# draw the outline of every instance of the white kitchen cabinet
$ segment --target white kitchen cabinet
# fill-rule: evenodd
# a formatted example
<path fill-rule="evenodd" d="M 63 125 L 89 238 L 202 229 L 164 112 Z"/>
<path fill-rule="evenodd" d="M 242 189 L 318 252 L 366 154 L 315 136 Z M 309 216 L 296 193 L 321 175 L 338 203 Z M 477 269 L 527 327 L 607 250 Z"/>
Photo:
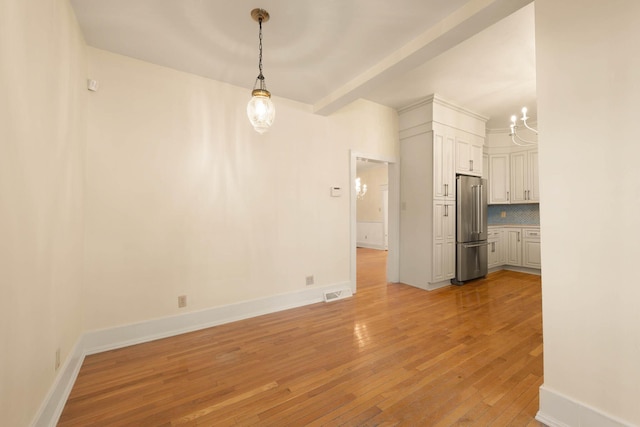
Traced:
<path fill-rule="evenodd" d="M 489 155 L 485 153 L 483 153 L 483 160 L 482 165 L 483 163 L 482 178 L 488 181 L 486 182 L 489 183 Z"/>
<path fill-rule="evenodd" d="M 528 150 L 510 154 L 510 188 L 511 192 L 510 199 L 510 203 L 532 203 L 539 202 L 538 171 L 538 154 L 536 150 Z"/>
<path fill-rule="evenodd" d="M 522 230 L 519 228 L 507 228 L 506 231 L 507 251 L 506 264 L 516 266 L 522 266 Z"/>
<path fill-rule="evenodd" d="M 510 200 L 510 154 L 491 154 L 489 157 L 489 204 L 508 204 Z"/>
<path fill-rule="evenodd" d="M 467 136 L 457 136 L 455 141 L 456 169 L 456 173 L 477 176 L 482 176 L 482 154 L 483 139 L 475 138 L 471 135 Z"/>
<path fill-rule="evenodd" d="M 492 268 L 500 266 L 506 264 L 506 254 L 504 236 L 504 230 L 491 228 L 488 232 L 488 268 Z"/>
<path fill-rule="evenodd" d="M 451 201 L 434 201 L 433 220 L 433 249 L 432 272 L 431 282 L 438 282 L 451 279 L 455 274 L 455 202 Z"/>
<path fill-rule="evenodd" d="M 448 134 L 442 129 L 434 129 L 433 136 L 433 191 L 434 199 L 455 200 L 455 161 L 454 157 L 455 141 L 454 136 Z"/>
<path fill-rule="evenodd" d="M 521 227 L 507 226 L 502 227 L 492 226 L 488 228 L 488 268 L 492 268 L 499 267 L 504 265 L 508 267 L 524 267 L 537 270 L 541 269 L 540 252 L 540 229 L 536 226 L 525 226 Z"/>
<path fill-rule="evenodd" d="M 532 268 L 540 269 L 541 267 L 540 235 L 539 229 L 532 229 L 522 228 L 523 238 L 522 243 L 523 257 L 522 266 Z"/>
<path fill-rule="evenodd" d="M 476 114 L 453 105 L 435 95 L 399 110 L 400 162 L 400 185 L 402 189 L 400 203 L 399 276 L 401 282 L 424 289 L 434 289 L 447 285 L 455 273 L 455 184 L 458 138 L 475 146 L 472 150 L 468 146 L 460 154 L 467 159 L 467 174 L 482 175 L 482 149 L 486 133 L 485 120 Z"/>
<path fill-rule="evenodd" d="M 533 150 L 528 152 L 528 172 L 529 202 L 539 202 L 540 198 L 539 189 L 539 175 L 538 154 L 538 150 Z"/>

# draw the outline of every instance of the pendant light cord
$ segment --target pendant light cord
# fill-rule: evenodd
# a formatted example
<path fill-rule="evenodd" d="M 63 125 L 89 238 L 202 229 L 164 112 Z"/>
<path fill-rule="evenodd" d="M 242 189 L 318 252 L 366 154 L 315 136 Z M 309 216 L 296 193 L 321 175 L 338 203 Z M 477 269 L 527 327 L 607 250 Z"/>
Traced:
<path fill-rule="evenodd" d="M 258 79 L 263 80 L 264 80 L 264 77 L 262 71 L 262 48 L 263 50 L 262 43 L 262 18 L 259 18 L 258 23 L 259 21 L 259 74 Z"/>

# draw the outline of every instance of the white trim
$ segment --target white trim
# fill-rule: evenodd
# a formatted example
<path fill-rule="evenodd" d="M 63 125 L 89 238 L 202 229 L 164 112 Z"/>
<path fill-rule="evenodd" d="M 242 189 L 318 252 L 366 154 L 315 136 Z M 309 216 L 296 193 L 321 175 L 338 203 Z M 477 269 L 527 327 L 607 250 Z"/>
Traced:
<path fill-rule="evenodd" d="M 536 416 L 536 420 L 550 427 L 571 427 L 575 426 L 588 427 L 630 427 L 633 425 L 610 415 L 605 413 L 584 403 L 575 400 L 556 391 L 550 389 L 543 384 L 540 388 L 540 408 Z"/>
<path fill-rule="evenodd" d="M 357 242 L 356 245 L 357 247 L 369 249 L 380 250 L 382 251 L 385 250 L 384 244 L 371 244 L 364 242 Z"/>
<path fill-rule="evenodd" d="M 31 427 L 52 427 L 56 425 L 79 372 L 85 356 L 101 352 L 147 342 L 262 315 L 316 303 L 323 302 L 325 292 L 351 286 L 348 281 L 305 290 L 272 296 L 193 312 L 104 329 L 86 332 L 80 337 L 59 371 L 49 391 L 32 422 Z"/>
<path fill-rule="evenodd" d="M 81 347 L 82 336 L 76 343 L 69 355 L 61 366 L 55 379 L 31 424 L 32 427 L 54 427 L 57 423 L 76 379 L 85 356 L 84 352 Z"/>
<path fill-rule="evenodd" d="M 454 111 L 464 114 L 468 116 L 484 122 L 488 122 L 489 118 L 483 115 L 479 114 L 464 107 L 447 100 L 443 98 L 437 94 L 432 94 L 424 98 L 407 106 L 398 109 L 398 113 L 402 114 L 415 109 L 423 106 L 427 104 L 438 104 L 446 107 Z"/>

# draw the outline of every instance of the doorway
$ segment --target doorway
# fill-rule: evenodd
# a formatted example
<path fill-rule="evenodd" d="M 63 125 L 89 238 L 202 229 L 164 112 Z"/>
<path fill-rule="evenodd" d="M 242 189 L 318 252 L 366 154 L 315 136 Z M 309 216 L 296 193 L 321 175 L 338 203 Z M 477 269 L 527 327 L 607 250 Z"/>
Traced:
<path fill-rule="evenodd" d="M 396 160 L 382 156 L 370 155 L 355 152 L 351 152 L 351 177 L 350 181 L 351 191 L 350 229 L 351 261 L 351 270 L 350 275 L 352 292 L 356 293 L 357 269 L 357 247 L 387 251 L 386 262 L 386 282 L 397 282 L 399 278 L 399 258 L 398 254 L 399 242 L 399 169 Z M 360 192 L 356 188 L 356 180 L 360 176 Z M 366 192 L 363 191 L 366 184 Z"/>

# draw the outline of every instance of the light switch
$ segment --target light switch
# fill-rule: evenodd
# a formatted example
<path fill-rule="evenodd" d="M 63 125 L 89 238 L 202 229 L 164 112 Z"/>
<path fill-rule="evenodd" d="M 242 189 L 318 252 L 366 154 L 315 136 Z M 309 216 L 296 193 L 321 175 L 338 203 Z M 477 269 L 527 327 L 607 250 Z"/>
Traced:
<path fill-rule="evenodd" d="M 341 195 L 341 187 L 331 187 L 330 191 L 331 197 L 340 197 Z"/>

